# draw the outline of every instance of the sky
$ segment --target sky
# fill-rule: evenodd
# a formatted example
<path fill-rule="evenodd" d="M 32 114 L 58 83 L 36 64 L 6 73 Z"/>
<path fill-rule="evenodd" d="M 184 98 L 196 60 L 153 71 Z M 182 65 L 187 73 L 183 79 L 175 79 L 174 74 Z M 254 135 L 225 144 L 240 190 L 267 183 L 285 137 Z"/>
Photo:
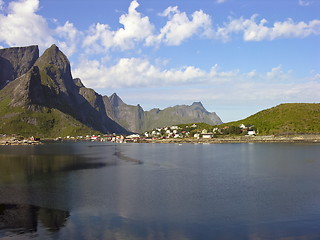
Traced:
<path fill-rule="evenodd" d="M 41 53 L 54 43 L 66 54 L 70 61 L 74 78 L 80 78 L 86 87 L 92 88 L 100 94 L 109 96 L 115 92 L 128 104 L 135 105 L 139 104 L 146 110 L 184 104 L 189 105 L 200 100 L 208 111 L 217 113 L 224 123 L 245 118 L 257 112 L 280 104 L 293 102 L 320 103 L 320 0 L 152 0 L 15 0 L 11 1 L 0 0 L 0 48 L 34 45 L 38 45 Z"/>

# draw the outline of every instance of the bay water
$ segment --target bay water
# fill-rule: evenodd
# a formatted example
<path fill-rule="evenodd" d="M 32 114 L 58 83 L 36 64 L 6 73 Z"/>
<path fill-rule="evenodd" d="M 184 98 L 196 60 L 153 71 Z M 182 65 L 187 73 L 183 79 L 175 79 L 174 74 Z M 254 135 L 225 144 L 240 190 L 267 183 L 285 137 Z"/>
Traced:
<path fill-rule="evenodd" d="M 252 143 L 230 144 L 138 144 L 130 143 L 120 144 L 100 142 L 53 142 L 35 146 L 0 146 L 0 239 L 177 239 L 320 239 L 320 144 L 308 144 L 278 143 L 272 144 Z"/>

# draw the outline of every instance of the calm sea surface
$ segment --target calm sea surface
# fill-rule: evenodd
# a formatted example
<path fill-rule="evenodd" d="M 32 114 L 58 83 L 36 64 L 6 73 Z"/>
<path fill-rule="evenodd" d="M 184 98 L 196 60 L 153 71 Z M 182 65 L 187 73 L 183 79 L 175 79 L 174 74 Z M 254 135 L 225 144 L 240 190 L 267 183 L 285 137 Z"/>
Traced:
<path fill-rule="evenodd" d="M 215 145 L 195 144 L 120 144 L 85 142 L 76 143 L 54 143 L 37 146 L 0 146 L 0 239 L 184 239 L 320 239 L 320 145 L 314 144 L 220 144 Z"/>

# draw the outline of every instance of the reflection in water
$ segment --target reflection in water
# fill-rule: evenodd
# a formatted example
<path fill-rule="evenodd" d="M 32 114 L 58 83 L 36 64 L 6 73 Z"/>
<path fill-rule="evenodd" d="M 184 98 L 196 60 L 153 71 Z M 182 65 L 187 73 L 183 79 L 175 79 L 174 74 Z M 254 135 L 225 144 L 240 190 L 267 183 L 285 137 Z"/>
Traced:
<path fill-rule="evenodd" d="M 185 144 L 181 146 L 170 144 L 106 144 L 91 143 L 67 143 L 22 147 L 5 147 L 0 149 L 0 239 L 109 239 L 175 239 L 320 239 L 320 187 L 319 183 L 320 155 L 320 145 L 268 144 L 243 144 L 197 145 Z"/>
<path fill-rule="evenodd" d="M 8 232 L 17 233 L 21 234 L 29 232 L 37 232 L 40 223 L 46 230 L 54 232 L 58 231 L 65 226 L 67 220 L 70 215 L 68 211 L 57 210 L 55 209 L 42 208 L 35 206 L 31 205 L 9 204 L 0 204 L 0 238 L 8 234 Z"/>
<path fill-rule="evenodd" d="M 126 156 L 126 155 L 119 151 L 117 151 L 113 154 L 116 156 L 120 159 L 124 161 L 138 164 L 142 164 L 144 163 L 140 160 L 130 157 Z"/>
<path fill-rule="evenodd" d="M 0 165 L 1 172 L 0 177 L 0 183 L 8 183 L 12 182 L 23 181 L 27 179 L 36 175 L 43 174 L 48 174 L 69 171 L 101 168 L 115 164 L 111 162 L 100 162 L 92 161 L 92 159 L 81 156 L 73 155 L 14 155 L 2 154 L 0 157 L 1 158 Z"/>

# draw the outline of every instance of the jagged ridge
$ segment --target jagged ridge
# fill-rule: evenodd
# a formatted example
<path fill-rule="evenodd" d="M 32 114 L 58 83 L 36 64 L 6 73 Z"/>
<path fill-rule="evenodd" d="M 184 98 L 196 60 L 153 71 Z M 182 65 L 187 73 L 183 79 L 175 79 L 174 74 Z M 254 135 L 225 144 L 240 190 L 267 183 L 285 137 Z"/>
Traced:
<path fill-rule="evenodd" d="M 134 106 L 125 104 L 118 95 L 114 93 L 110 97 L 110 101 L 112 105 L 113 112 L 108 116 L 112 116 L 112 118 L 120 124 L 125 127 L 129 130 L 133 132 L 141 132 L 152 129 L 158 127 L 170 126 L 171 125 L 188 123 L 201 122 L 207 123 L 213 125 L 217 125 L 222 123 L 221 119 L 217 115 L 216 113 L 211 113 L 206 110 L 203 106 L 201 102 L 194 102 L 191 106 L 185 105 L 179 105 L 161 110 L 159 109 L 153 109 L 149 111 L 144 111 L 140 105 Z"/>

